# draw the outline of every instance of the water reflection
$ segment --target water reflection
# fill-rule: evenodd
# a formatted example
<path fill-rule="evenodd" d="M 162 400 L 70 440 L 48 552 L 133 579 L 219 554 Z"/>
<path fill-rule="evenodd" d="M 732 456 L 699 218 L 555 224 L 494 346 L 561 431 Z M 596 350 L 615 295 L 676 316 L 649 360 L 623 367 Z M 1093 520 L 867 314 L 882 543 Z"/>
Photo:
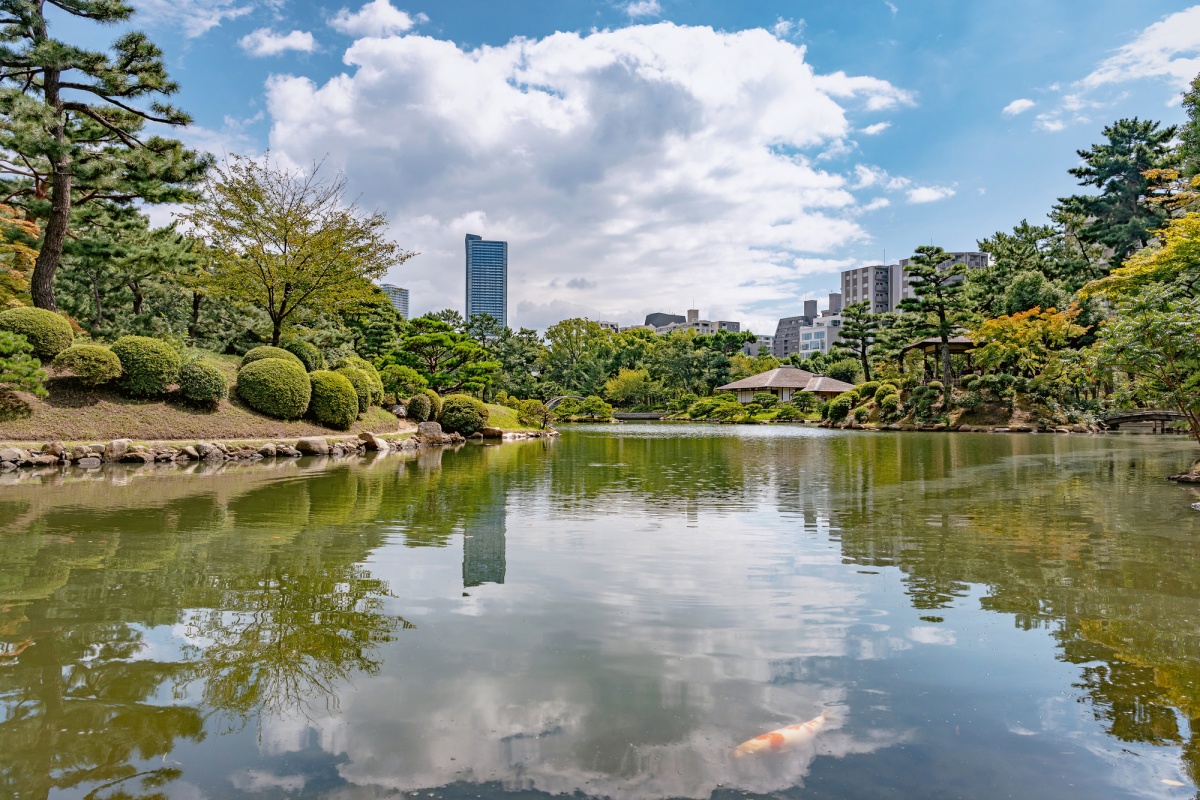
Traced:
<path fill-rule="evenodd" d="M 1191 455 L 1183 442 L 1040 436 L 859 435 L 777 428 L 631 427 L 575 430 L 561 441 L 435 451 L 362 463 L 225 469 L 199 477 L 152 469 L 52 483 L 16 482 L 0 491 L 6 526 L 0 546 L 0 792 L 21 796 L 368 796 L 419 790 L 450 796 L 522 794 L 699 798 L 749 792 L 825 797 L 1034 796 L 1182 796 L 1199 776 L 1200 562 L 1187 491 L 1160 480 Z M 823 713 L 830 719 L 816 738 L 783 757 L 733 758 L 739 741 Z"/>

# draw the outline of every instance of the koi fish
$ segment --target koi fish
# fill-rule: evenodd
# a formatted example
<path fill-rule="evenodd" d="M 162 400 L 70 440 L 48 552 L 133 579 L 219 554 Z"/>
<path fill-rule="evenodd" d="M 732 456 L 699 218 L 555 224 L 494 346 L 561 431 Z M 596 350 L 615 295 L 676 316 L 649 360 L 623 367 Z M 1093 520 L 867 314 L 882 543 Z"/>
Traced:
<path fill-rule="evenodd" d="M 736 757 L 761 754 L 786 752 L 811 741 L 824 726 L 827 720 L 827 711 L 806 722 L 782 728 L 753 738 L 737 746 L 733 752 Z"/>

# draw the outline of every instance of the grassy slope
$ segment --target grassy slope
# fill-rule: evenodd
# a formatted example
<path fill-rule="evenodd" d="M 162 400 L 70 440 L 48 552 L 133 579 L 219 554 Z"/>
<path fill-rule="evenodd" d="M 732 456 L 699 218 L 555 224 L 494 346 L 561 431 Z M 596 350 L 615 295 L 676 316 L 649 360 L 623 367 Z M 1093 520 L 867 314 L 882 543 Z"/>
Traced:
<path fill-rule="evenodd" d="M 489 415 L 488 425 L 508 431 L 529 430 L 537 430 L 537 426 L 528 426 L 519 422 L 515 411 L 504 406 L 493 404 L 487 404 Z"/>

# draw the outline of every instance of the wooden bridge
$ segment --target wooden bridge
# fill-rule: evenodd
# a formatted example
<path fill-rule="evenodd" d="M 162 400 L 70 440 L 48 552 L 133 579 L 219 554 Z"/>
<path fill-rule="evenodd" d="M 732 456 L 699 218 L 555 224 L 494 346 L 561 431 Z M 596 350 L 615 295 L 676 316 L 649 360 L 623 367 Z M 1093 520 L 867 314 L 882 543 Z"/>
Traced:
<path fill-rule="evenodd" d="M 1117 430 L 1123 424 L 1151 423 L 1154 433 L 1165 432 L 1167 425 L 1171 422 L 1185 419 L 1184 415 L 1178 411 L 1164 410 L 1134 410 L 1110 413 L 1101 419 L 1101 423 L 1110 430 Z"/>

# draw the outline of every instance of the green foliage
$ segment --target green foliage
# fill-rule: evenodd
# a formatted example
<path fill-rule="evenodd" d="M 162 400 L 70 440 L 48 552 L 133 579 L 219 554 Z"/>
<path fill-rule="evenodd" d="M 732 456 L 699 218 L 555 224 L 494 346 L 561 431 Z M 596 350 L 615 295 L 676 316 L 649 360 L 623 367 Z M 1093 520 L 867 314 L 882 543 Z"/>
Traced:
<path fill-rule="evenodd" d="M 379 405 L 383 402 L 384 386 L 380 374 L 373 364 L 366 360 L 357 356 L 351 356 L 342 359 L 335 365 L 335 369 L 348 366 L 360 370 L 366 374 L 370 381 L 371 396 L 369 401 L 373 405 Z"/>
<path fill-rule="evenodd" d="M 1184 176 L 1189 178 L 1200 174 L 1200 74 L 1191 81 L 1189 88 L 1183 95 L 1182 104 L 1187 116 L 1187 122 L 1180 126 L 1179 133 L 1180 143 L 1178 153 L 1179 165 Z"/>
<path fill-rule="evenodd" d="M 797 421 L 805 418 L 804 412 L 796 406 L 791 404 L 784 404 L 779 406 L 775 416 L 776 421 Z"/>
<path fill-rule="evenodd" d="M 870 410 L 864 406 L 855 409 L 853 413 L 855 420 L 861 424 L 866 422 L 869 418 Z"/>
<path fill-rule="evenodd" d="M 707 398 L 703 398 L 692 404 L 688 410 L 688 415 L 694 419 L 704 419 L 715 418 L 722 414 L 728 413 L 723 409 L 731 408 L 740 412 L 740 405 L 735 394 L 729 393 L 723 393 Z"/>
<path fill-rule="evenodd" d="M 810 392 L 798 392 L 793 395 L 790 403 L 803 412 L 811 412 L 818 404 L 818 397 L 814 394 Z"/>
<path fill-rule="evenodd" d="M 900 415 L 901 407 L 901 400 L 898 394 L 888 394 L 880 398 L 877 394 L 877 400 L 881 413 L 881 418 L 888 419 L 893 419 Z"/>
<path fill-rule="evenodd" d="M 752 402 L 745 405 L 742 409 L 746 415 L 753 416 L 760 414 L 765 410 L 763 406 L 756 402 Z"/>
<path fill-rule="evenodd" d="M 326 362 L 323 354 L 316 346 L 306 341 L 298 339 L 288 339 L 281 343 L 280 347 L 295 356 L 309 373 L 325 370 Z"/>
<path fill-rule="evenodd" d="M 428 419 L 435 420 L 439 420 L 443 406 L 443 398 L 433 388 L 427 388 L 421 391 L 429 400 L 431 405 Z"/>
<path fill-rule="evenodd" d="M 540 428 L 544 428 L 548 419 L 549 415 L 545 405 L 539 400 L 535 399 L 520 401 L 517 410 L 518 420 L 521 424 L 531 426 L 535 425 Z"/>
<path fill-rule="evenodd" d="M 393 364 L 389 364 L 380 371 L 380 378 L 385 393 L 396 398 L 407 397 L 425 388 L 427 384 L 424 378 L 412 368 Z"/>
<path fill-rule="evenodd" d="M 951 379 L 951 358 L 949 340 L 970 317 L 964 294 L 966 284 L 961 280 L 965 269 L 962 264 L 950 262 L 950 257 L 942 248 L 934 246 L 922 246 L 917 249 L 906 270 L 914 297 L 905 298 L 899 305 L 906 315 L 911 314 L 918 326 L 914 331 L 922 336 L 940 338 L 943 381 L 948 386 Z M 944 399 L 948 405 L 950 399 L 948 388 Z"/>
<path fill-rule="evenodd" d="M 669 402 L 667 406 L 668 410 L 675 412 L 680 412 L 685 411 L 698 401 L 699 397 L 693 393 L 687 393 L 676 397 Z"/>
<path fill-rule="evenodd" d="M 23 336 L 33 349 L 33 355 L 45 363 L 49 363 L 61 352 L 70 347 L 73 341 L 73 333 L 70 323 L 63 317 L 53 312 L 41 308 L 25 307 L 15 307 L 0 312 L 0 329 Z"/>
<path fill-rule="evenodd" d="M 228 396 L 228 385 L 223 372 L 215 365 L 203 358 L 194 358 L 183 364 L 179 372 L 179 392 L 188 402 L 199 407 L 212 409 L 217 407 L 221 401 Z"/>
<path fill-rule="evenodd" d="M 272 417 L 288 420 L 300 418 L 307 409 L 311 396 L 311 382 L 299 360 L 294 358 L 287 359 L 267 358 L 247 364 L 239 370 L 237 377 L 237 392 L 239 397 L 255 410 Z"/>
<path fill-rule="evenodd" d="M 857 401 L 857 397 L 851 393 L 847 392 L 839 395 L 832 399 L 828 404 L 826 412 L 828 419 L 835 423 L 843 421 L 849 414 Z"/>
<path fill-rule="evenodd" d="M 604 383 L 604 394 L 617 405 L 623 407 L 640 406 L 653 407 L 664 392 L 661 383 L 652 379 L 647 369 L 630 369 L 622 367 L 615 376 Z"/>
<path fill-rule="evenodd" d="M 126 336 L 119 338 L 110 348 L 119 358 L 123 374 L 119 384 L 124 391 L 135 396 L 153 396 L 165 393 L 170 385 L 177 382 L 182 360 L 177 350 L 164 341 L 143 336 Z"/>
<path fill-rule="evenodd" d="M 878 402 L 882 401 L 882 398 L 891 395 L 899 395 L 899 389 L 895 384 L 888 382 L 883 382 L 876 388 L 874 395 L 874 399 Z"/>
<path fill-rule="evenodd" d="M 309 373 L 311 385 L 311 396 L 307 411 L 308 416 L 321 425 L 341 430 L 349 428 L 357 418 L 360 410 L 360 397 L 356 387 L 346 375 L 330 371 L 319 370 Z"/>
<path fill-rule="evenodd" d="M 861 376 L 861 370 L 859 362 L 853 359 L 844 359 L 831 363 L 825 370 L 825 375 L 836 380 L 851 384 L 856 384 Z"/>
<path fill-rule="evenodd" d="M 413 368 L 435 392 L 483 391 L 490 383 L 501 366 L 488 350 L 465 333 L 457 331 L 447 323 L 428 315 L 411 321 L 400 338 L 397 348 L 383 359 L 383 365 L 394 364 Z"/>
<path fill-rule="evenodd" d="M 760 392 L 754 394 L 752 398 L 752 402 L 759 405 L 762 409 L 770 409 L 779 403 L 779 397 L 769 392 Z"/>
<path fill-rule="evenodd" d="M 359 413 L 366 412 L 372 404 L 373 394 L 373 385 L 370 377 L 365 371 L 353 366 L 348 365 L 337 368 L 336 372 L 348 379 L 356 393 Z"/>
<path fill-rule="evenodd" d="M 301 358 L 287 349 L 273 346 L 258 346 L 245 353 L 240 363 L 239 370 L 249 364 L 259 360 L 267 358 L 280 359 L 294 362 L 307 370 L 307 366 Z"/>
<path fill-rule="evenodd" d="M 882 325 L 879 315 L 871 313 L 871 301 L 865 300 L 848 306 L 843 311 L 843 320 L 839 335 L 840 342 L 855 354 L 861 366 L 864 377 L 869 381 L 871 377 L 869 354 L 873 345 L 875 331 Z"/>
<path fill-rule="evenodd" d="M 971 391 L 967 391 L 960 394 L 955 401 L 958 406 L 969 412 L 978 408 L 983 402 L 981 395 L 977 392 Z"/>
<path fill-rule="evenodd" d="M 486 426 L 488 419 L 488 411 L 485 405 L 477 399 L 468 395 L 454 394 L 444 398 L 439 419 L 443 429 L 449 432 L 469 436 L 481 430 Z"/>
<path fill-rule="evenodd" d="M 862 400 L 869 400 L 875 397 L 880 385 L 879 381 L 868 381 L 856 387 L 856 390 Z"/>
<path fill-rule="evenodd" d="M 595 420 L 605 420 L 612 419 L 613 413 L 613 408 L 601 398 L 595 394 L 587 397 L 581 405 L 581 412 Z"/>
<path fill-rule="evenodd" d="M 417 422 L 423 422 L 429 420 L 432 406 L 430 399 L 425 393 L 417 393 L 410 398 L 406 404 L 406 411 L 407 419 Z"/>
<path fill-rule="evenodd" d="M 47 393 L 43 385 L 47 374 L 41 368 L 39 361 L 32 356 L 33 349 L 23 336 L 4 330 L 0 330 L 0 386 L 10 389 L 25 391 L 40 397 L 45 397 Z"/>
<path fill-rule="evenodd" d="M 93 386 L 108 382 L 121 376 L 122 370 L 120 359 L 111 349 L 97 345 L 74 345 L 59 353 L 55 358 L 53 364 L 55 369 L 69 372 L 87 386 Z"/>

